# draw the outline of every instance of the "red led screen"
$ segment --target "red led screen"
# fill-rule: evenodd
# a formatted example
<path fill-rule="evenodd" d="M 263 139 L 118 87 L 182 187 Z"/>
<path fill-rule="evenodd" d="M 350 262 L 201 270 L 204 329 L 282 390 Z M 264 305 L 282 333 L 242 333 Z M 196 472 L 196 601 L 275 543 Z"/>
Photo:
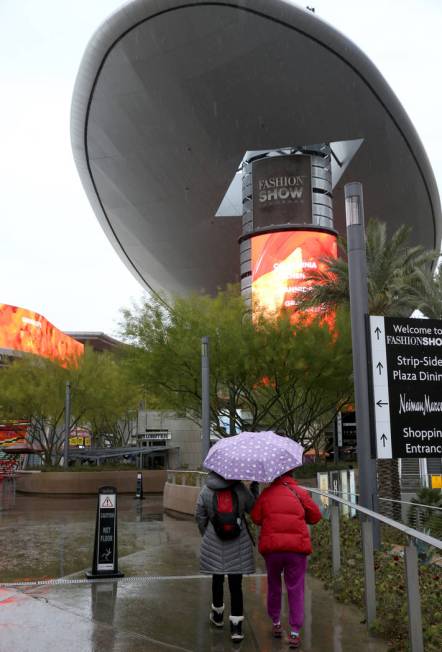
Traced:
<path fill-rule="evenodd" d="M 277 314 L 283 309 L 290 310 L 295 321 L 298 299 L 312 281 L 306 281 L 306 273 L 310 270 L 319 270 L 326 267 L 321 258 L 337 258 L 337 240 L 335 235 L 330 233 L 305 229 L 307 230 L 283 231 L 253 236 L 252 241 L 252 298 L 254 311 L 261 310 L 269 315 Z"/>
<path fill-rule="evenodd" d="M 43 317 L 37 313 L 22 308 L 0 303 L 0 349 L 26 352 L 46 357 L 58 362 L 64 366 L 84 354 L 84 345 L 59 330 Z"/>
<path fill-rule="evenodd" d="M 42 451 L 40 444 L 32 444 L 28 439 L 28 430 L 30 425 L 28 421 L 15 420 L 8 423 L 0 423 L 0 452 L 9 454 L 38 453 Z"/>
<path fill-rule="evenodd" d="M 13 449 L 27 445 L 26 437 L 29 424 L 28 422 L 20 421 L 16 421 L 9 423 L 0 423 L 0 449 L 4 450 L 7 449 Z"/>

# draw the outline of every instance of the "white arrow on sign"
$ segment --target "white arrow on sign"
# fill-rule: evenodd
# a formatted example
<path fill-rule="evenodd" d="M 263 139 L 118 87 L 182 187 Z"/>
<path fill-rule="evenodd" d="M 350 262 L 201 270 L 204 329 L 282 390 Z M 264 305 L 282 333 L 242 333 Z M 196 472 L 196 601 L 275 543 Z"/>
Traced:
<path fill-rule="evenodd" d="M 377 457 L 380 459 L 390 459 L 392 455 L 391 444 L 391 431 L 390 424 L 389 420 L 383 421 L 384 422 L 376 420 L 376 437 Z"/>
<path fill-rule="evenodd" d="M 372 371 L 373 397 L 374 404 L 375 426 L 377 457 L 381 459 L 388 459 L 392 457 L 390 418 L 390 413 L 388 379 L 388 367 L 386 354 L 385 331 L 385 326 L 384 317 L 378 316 L 370 316 L 370 335 Z"/>

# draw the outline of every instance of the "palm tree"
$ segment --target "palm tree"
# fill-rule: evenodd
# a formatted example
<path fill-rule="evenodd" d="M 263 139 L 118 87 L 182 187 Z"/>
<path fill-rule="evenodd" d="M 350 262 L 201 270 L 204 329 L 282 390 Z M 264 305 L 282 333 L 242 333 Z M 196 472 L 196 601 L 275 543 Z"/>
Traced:
<path fill-rule="evenodd" d="M 424 311 L 425 301 L 438 292 L 432 285 L 432 275 L 431 270 L 438 257 L 438 252 L 429 251 L 420 246 L 409 247 L 410 228 L 403 225 L 388 239 L 386 224 L 376 220 L 369 220 L 366 229 L 366 244 L 369 308 L 370 314 L 409 317 L 416 308 Z M 322 305 L 328 309 L 349 303 L 349 289 L 345 242 L 342 238 L 339 243 L 342 256 L 337 259 L 328 258 L 323 260 L 328 264 L 324 271 L 312 270 L 308 273 L 307 281 L 314 281 L 299 301 L 299 308 Z M 440 296 L 439 301 L 442 315 L 442 279 L 439 283 Z"/>
<path fill-rule="evenodd" d="M 434 274 L 425 270 L 418 270 L 417 274 L 419 278 L 419 282 L 415 290 L 420 293 L 418 302 L 420 311 L 429 319 L 442 319 L 442 273 L 439 268 Z"/>
<path fill-rule="evenodd" d="M 388 239 L 386 223 L 371 219 L 366 226 L 366 246 L 369 313 L 376 315 L 409 317 L 417 308 L 429 317 L 442 317 L 442 278 L 438 273 L 435 278 L 432 271 L 439 254 L 434 251 L 429 251 L 421 246 L 410 246 L 409 241 L 411 229 L 404 225 L 397 229 Z M 301 309 L 313 306 L 323 306 L 326 310 L 349 304 L 348 264 L 346 258 L 346 248 L 343 238 L 339 243 L 342 256 L 337 259 L 324 259 L 327 265 L 325 271 L 311 270 L 306 280 L 312 282 L 298 304 Z M 398 460 L 378 460 L 377 464 L 379 497 L 400 499 L 400 487 L 398 465 Z M 381 511 L 391 517 L 400 519 L 400 505 L 381 501 Z"/>

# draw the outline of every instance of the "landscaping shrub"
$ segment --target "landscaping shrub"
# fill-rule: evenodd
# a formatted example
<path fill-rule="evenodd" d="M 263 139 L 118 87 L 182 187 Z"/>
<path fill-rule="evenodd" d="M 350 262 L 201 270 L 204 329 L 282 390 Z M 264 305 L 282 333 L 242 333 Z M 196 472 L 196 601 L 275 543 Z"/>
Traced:
<path fill-rule="evenodd" d="M 296 469 L 294 475 L 296 479 L 315 478 L 318 472 L 328 472 L 338 470 L 343 470 L 351 468 L 357 468 L 356 463 L 346 461 L 342 461 L 337 463 L 331 462 L 321 462 L 307 463 Z"/>
<path fill-rule="evenodd" d="M 410 501 L 416 505 L 428 505 L 428 508 L 414 506 L 410 507 L 407 519 L 409 525 L 418 529 L 423 530 L 435 537 L 441 539 L 442 537 L 442 510 L 442 491 L 438 489 L 427 488 L 423 487 L 418 491 L 416 497 Z"/>
<path fill-rule="evenodd" d="M 376 590 L 377 594 L 377 617 L 372 629 L 376 633 L 387 639 L 391 652 L 404 652 L 409 650 L 407 599 L 406 593 L 404 559 L 402 551 L 403 539 L 400 534 L 387 527 L 382 533 L 383 544 L 381 550 L 375 553 Z M 312 574 L 323 580 L 327 588 L 331 589 L 339 601 L 354 604 L 364 610 L 364 579 L 360 527 L 359 519 L 341 519 L 341 572 L 335 579 L 332 574 L 330 522 L 324 520 L 312 529 L 312 540 L 314 551 L 310 559 L 309 569 Z M 420 588 L 425 652 L 440 652 L 442 636 L 442 567 L 433 564 L 419 566 Z"/>

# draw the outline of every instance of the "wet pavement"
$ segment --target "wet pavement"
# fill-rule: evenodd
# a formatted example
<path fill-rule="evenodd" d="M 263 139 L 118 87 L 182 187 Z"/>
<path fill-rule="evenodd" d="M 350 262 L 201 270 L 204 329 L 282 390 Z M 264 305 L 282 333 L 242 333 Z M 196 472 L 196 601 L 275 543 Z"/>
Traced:
<path fill-rule="evenodd" d="M 229 640 L 227 623 L 223 630 L 214 629 L 207 623 L 211 599 L 209 578 L 199 576 L 198 561 L 199 536 L 193 521 L 176 519 L 161 513 L 161 497 L 149 497 L 141 503 L 129 497 L 119 498 L 119 530 L 120 568 L 127 576 L 121 581 L 83 582 L 85 568 L 90 567 L 96 500 L 92 499 L 43 498 L 18 496 L 14 508 L 0 513 L 0 538 L 2 542 L 0 581 L 4 583 L 30 578 L 69 576 L 67 584 L 16 587 L 0 586 L 0 652 L 42 652 L 67 649 L 71 652 L 150 652 L 168 650 L 182 650 L 188 652 L 256 651 L 269 652 L 288 649 L 285 641 L 271 639 L 265 608 L 266 578 L 258 574 L 244 579 L 245 609 L 245 640 L 240 644 L 234 644 Z M 381 641 L 368 637 L 359 611 L 335 602 L 319 581 L 309 577 L 306 598 L 306 615 L 302 651 L 318 652 L 384 652 L 387 648 Z M 281 622 L 288 622 L 285 611 Z"/>
<path fill-rule="evenodd" d="M 14 504 L 0 511 L 0 533 L 2 544 L 2 556 L 0 562 L 0 582 L 28 579 L 42 579 L 63 577 L 82 570 L 91 564 L 97 500 L 95 497 L 54 497 L 17 494 Z M 134 500 L 132 496 L 120 496 L 118 500 L 119 546 L 120 558 L 137 552 L 149 550 L 168 541 L 168 527 L 164 528 L 161 524 L 163 517 L 162 496 L 150 496 L 144 501 Z M 172 531 L 170 538 L 173 542 L 174 536 Z"/>

